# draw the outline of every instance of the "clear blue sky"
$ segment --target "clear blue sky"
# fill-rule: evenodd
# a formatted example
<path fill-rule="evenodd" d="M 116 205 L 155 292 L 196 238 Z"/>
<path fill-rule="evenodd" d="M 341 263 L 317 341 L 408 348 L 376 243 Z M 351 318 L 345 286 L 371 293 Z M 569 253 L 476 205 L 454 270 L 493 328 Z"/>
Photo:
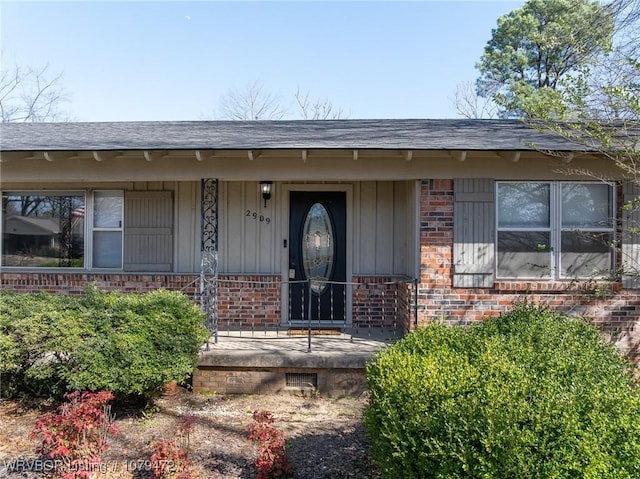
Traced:
<path fill-rule="evenodd" d="M 523 2 L 500 1 L 276 2 L 163 1 L 113 2 L 43 2 L 0 0 L 2 65 L 49 65 L 52 71 L 64 72 L 62 81 L 70 101 L 63 106 L 75 121 L 88 121 L 213 119 L 221 97 L 228 91 L 258 81 L 294 111 L 294 94 L 298 86 L 312 97 L 325 97 L 353 118 L 452 118 L 457 116 L 451 102 L 457 83 L 477 78 L 476 64 L 499 16 L 521 6 Z"/>

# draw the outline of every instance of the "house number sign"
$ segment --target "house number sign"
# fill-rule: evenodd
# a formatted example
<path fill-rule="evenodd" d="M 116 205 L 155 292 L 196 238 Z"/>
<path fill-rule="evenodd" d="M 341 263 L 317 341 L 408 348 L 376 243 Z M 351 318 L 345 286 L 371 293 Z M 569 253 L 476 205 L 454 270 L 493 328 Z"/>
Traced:
<path fill-rule="evenodd" d="M 271 220 L 271 218 L 270 217 L 266 217 L 263 215 L 259 215 L 256 211 L 252 211 L 247 209 L 245 212 L 245 217 L 249 217 L 254 219 L 267 224 L 270 224 Z"/>

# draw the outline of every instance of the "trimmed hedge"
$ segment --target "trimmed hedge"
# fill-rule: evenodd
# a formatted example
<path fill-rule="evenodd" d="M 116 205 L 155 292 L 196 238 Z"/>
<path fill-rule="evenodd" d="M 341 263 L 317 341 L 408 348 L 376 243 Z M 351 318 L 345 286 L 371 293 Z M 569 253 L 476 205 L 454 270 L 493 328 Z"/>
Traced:
<path fill-rule="evenodd" d="M 144 294 L 104 293 L 91 286 L 81 298 L 46 294 L 0 294 L 0 370 L 3 394 L 14 394 L 23 391 L 36 395 L 59 396 L 70 390 L 111 390 L 119 396 L 139 396 L 150 397 L 160 392 L 167 381 L 185 381 L 193 371 L 199 348 L 208 336 L 202 313 L 183 293 L 160 290 Z"/>
<path fill-rule="evenodd" d="M 372 399 L 365 413 L 365 422 L 372 445 L 372 456 L 386 478 L 611 478 L 640 478 L 640 392 L 634 382 L 631 366 L 610 343 L 605 342 L 596 328 L 586 322 L 524 303 L 508 313 L 466 329 L 433 324 L 412 333 L 376 357 L 366 370 Z"/>

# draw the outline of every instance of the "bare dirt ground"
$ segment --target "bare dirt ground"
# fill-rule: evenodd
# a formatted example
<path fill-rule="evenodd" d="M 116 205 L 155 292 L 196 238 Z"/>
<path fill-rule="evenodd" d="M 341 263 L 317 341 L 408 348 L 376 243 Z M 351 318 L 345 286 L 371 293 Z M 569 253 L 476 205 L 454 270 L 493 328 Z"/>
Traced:
<path fill-rule="evenodd" d="M 246 437 L 246 428 L 252 421 L 252 411 L 257 410 L 270 411 L 276 419 L 274 426 L 284 431 L 288 444 L 288 455 L 296 470 L 294 477 L 307 479 L 338 478 L 374 479 L 378 477 L 369 462 L 367 441 L 362 422 L 362 413 L 367 401 L 365 397 L 337 399 L 297 395 L 224 396 L 218 395 L 196 395 L 181 389 L 175 395 L 162 397 L 156 403 L 156 410 L 142 415 L 139 409 L 115 408 L 117 426 L 121 434 L 112 438 L 96 475 L 100 479 L 146 479 L 151 477 L 149 463 L 151 452 L 150 441 L 171 438 L 181 416 L 190 414 L 196 417 L 190 439 L 189 460 L 194 465 L 192 479 L 218 479 L 255 478 L 257 473 L 255 466 L 256 448 Z M 42 406 L 5 400 L 0 403 L 0 477 L 37 479 L 46 477 L 46 466 L 37 462 L 37 442 L 28 438 L 37 417 L 42 411 Z"/>

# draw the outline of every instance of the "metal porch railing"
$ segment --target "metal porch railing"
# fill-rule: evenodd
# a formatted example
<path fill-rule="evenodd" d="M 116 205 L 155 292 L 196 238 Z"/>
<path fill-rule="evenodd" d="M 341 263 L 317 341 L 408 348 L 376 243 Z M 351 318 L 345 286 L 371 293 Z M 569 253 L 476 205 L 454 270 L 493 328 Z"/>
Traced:
<path fill-rule="evenodd" d="M 213 342 L 218 343 L 218 337 L 270 338 L 307 337 L 308 352 L 312 351 L 313 337 L 329 335 L 333 338 L 349 340 L 356 343 L 358 339 L 373 339 L 385 341 L 392 341 L 400 337 L 417 324 L 417 278 L 392 278 L 386 281 L 375 278 L 349 282 L 314 280 L 283 281 L 279 278 L 264 280 L 217 277 L 216 282 L 217 300 L 214 304 L 217 309 L 216 314 L 207 314 L 214 319 L 210 326 Z M 282 294 L 288 296 L 286 320 L 282 320 L 281 303 Z M 323 302 L 319 301 L 314 291 L 322 290 Z"/>

